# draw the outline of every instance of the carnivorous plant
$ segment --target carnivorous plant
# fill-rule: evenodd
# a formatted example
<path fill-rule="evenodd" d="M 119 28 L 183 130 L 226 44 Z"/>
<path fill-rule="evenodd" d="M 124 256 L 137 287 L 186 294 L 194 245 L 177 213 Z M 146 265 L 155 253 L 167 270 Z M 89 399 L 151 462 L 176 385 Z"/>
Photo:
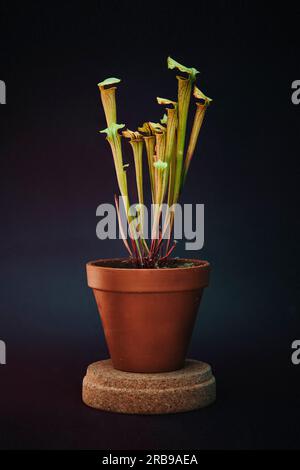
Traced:
<path fill-rule="evenodd" d="M 134 267 L 147 268 L 156 268 L 164 266 L 176 246 L 176 241 L 172 239 L 172 232 L 174 221 L 174 209 L 179 200 L 195 150 L 199 135 L 207 109 L 212 100 L 206 96 L 196 85 L 196 79 L 199 72 L 194 68 L 188 68 L 168 56 L 167 63 L 169 69 L 177 69 L 181 74 L 177 76 L 178 86 L 177 101 L 158 97 L 158 104 L 166 107 L 166 112 L 160 122 L 145 122 L 135 131 L 125 129 L 125 124 L 118 124 L 117 118 L 116 95 L 116 86 L 121 80 L 117 78 L 108 78 L 98 84 L 107 124 L 107 128 L 99 132 L 105 133 L 112 152 L 118 185 L 125 212 L 129 235 L 128 239 L 120 213 L 119 198 L 115 194 L 115 202 L 118 214 L 120 229 L 124 243 Z M 123 138 L 128 139 L 132 152 L 136 183 L 137 202 L 131 207 L 127 181 L 127 164 L 123 162 L 122 143 Z M 146 152 L 152 203 L 152 223 L 150 241 L 145 237 L 145 213 L 144 168 L 143 159 Z M 187 125 L 190 103 L 192 96 L 196 99 L 196 108 L 192 128 L 188 139 Z M 167 208 L 163 218 L 163 207 Z"/>

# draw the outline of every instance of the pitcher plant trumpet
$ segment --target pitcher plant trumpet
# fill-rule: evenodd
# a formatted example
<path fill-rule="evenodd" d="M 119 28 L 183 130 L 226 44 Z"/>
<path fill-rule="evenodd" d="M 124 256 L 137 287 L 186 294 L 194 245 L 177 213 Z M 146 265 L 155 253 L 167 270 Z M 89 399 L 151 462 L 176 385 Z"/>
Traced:
<path fill-rule="evenodd" d="M 99 132 L 106 134 L 106 138 L 111 148 L 119 190 L 123 200 L 127 223 L 129 227 L 130 245 L 126 238 L 125 229 L 122 225 L 118 198 L 115 194 L 115 201 L 122 238 L 134 267 L 147 268 L 158 268 L 163 267 L 176 245 L 176 240 L 172 240 L 172 232 L 174 217 L 174 206 L 178 203 L 194 153 L 207 109 L 212 100 L 205 95 L 195 84 L 198 70 L 184 66 L 168 56 L 167 63 L 169 69 L 176 69 L 185 75 L 177 76 L 178 85 L 177 100 L 173 100 L 157 97 L 157 103 L 167 108 L 160 122 L 144 122 L 135 132 L 125 128 L 125 124 L 117 124 L 116 85 L 122 81 L 117 78 L 108 78 L 98 84 L 107 124 L 107 128 Z M 135 173 L 137 201 L 135 214 L 131 210 L 127 179 L 127 165 L 123 162 L 122 141 L 124 136 L 131 146 Z M 150 240 L 146 239 L 144 230 L 145 220 L 144 208 L 145 200 L 143 165 L 144 147 L 146 151 L 152 204 L 154 208 Z M 188 116 L 192 95 L 197 100 L 192 129 L 187 140 Z M 162 216 L 163 205 L 167 206 L 168 210 L 164 220 Z"/>

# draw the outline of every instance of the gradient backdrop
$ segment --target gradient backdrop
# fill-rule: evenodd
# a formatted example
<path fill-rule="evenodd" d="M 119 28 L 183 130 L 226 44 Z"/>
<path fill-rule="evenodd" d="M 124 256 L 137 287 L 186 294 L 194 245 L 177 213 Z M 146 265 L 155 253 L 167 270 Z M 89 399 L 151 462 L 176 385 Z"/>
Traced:
<path fill-rule="evenodd" d="M 299 218 L 298 175 L 300 106 L 291 103 L 291 82 L 300 78 L 299 55 L 299 5 L 285 3 L 285 9 L 263 7 L 261 2 L 202 1 L 180 3 L 110 2 L 23 3 L 11 1 L 0 1 L 0 78 L 7 84 L 7 104 L 0 107 L 1 206 L 0 337 L 7 345 L 7 365 L 0 367 L 0 448 L 190 449 L 299 447 L 300 417 L 299 367 L 291 364 L 291 342 L 300 338 L 299 305 L 299 259 L 297 223 Z M 190 349 L 190 356 L 212 363 L 217 380 L 218 400 L 212 408 L 180 415 L 143 417 L 102 413 L 86 407 L 81 403 L 81 380 L 89 363 L 108 356 L 94 299 L 86 284 L 85 262 L 95 258 L 125 256 L 121 241 L 99 241 L 96 237 L 96 207 L 103 202 L 112 202 L 116 185 L 109 145 L 97 131 L 106 127 L 96 83 L 109 76 L 118 76 L 123 80 L 118 89 L 119 121 L 134 129 L 144 120 L 156 120 L 161 117 L 161 109 L 155 102 L 155 96 L 176 97 L 177 84 L 174 73 L 166 69 L 167 55 L 202 71 L 197 83 L 214 101 L 208 112 L 183 196 L 183 202 L 205 203 L 205 248 L 189 255 L 209 260 L 213 267 L 211 284 L 205 293 Z M 184 255 L 183 247 L 178 245 L 176 255 Z"/>

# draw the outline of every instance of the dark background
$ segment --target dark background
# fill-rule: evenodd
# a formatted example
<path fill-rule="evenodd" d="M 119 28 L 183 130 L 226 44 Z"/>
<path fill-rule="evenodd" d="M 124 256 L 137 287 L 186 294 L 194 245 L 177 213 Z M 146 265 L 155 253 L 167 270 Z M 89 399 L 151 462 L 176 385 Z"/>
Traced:
<path fill-rule="evenodd" d="M 287 2 L 280 8 L 265 6 L 265 2 L 231 1 L 207 2 L 92 2 L 36 3 L 1 1 L 0 6 L 0 78 L 7 84 L 7 104 L 0 107 L 1 202 L 0 338 L 7 343 L 7 365 L 0 367 L 0 448 L 5 449 L 127 449 L 298 448 L 300 439 L 300 368 L 291 364 L 291 342 L 300 338 L 297 226 L 299 216 L 298 175 L 300 106 L 291 103 L 291 83 L 299 77 L 299 5 Z M 119 121 L 134 129 L 143 121 L 160 119 L 162 111 L 155 101 L 156 96 L 176 97 L 176 75 L 166 68 L 167 55 L 200 70 L 199 85 L 214 101 L 208 112 L 183 196 L 184 202 L 205 203 L 205 248 L 200 252 L 187 254 L 209 260 L 213 267 L 211 283 L 204 296 L 189 355 L 212 364 L 217 380 L 218 401 L 210 408 L 180 415 L 160 416 L 128 416 L 98 412 L 81 403 L 81 380 L 89 363 L 108 356 L 93 296 L 86 284 L 85 262 L 95 258 L 125 256 L 121 241 L 99 241 L 95 234 L 97 205 L 103 202 L 112 202 L 116 186 L 111 155 L 105 139 L 97 131 L 106 127 L 96 84 L 108 76 L 123 78 L 118 90 Z M 175 255 L 183 255 L 185 247 L 179 246 Z"/>

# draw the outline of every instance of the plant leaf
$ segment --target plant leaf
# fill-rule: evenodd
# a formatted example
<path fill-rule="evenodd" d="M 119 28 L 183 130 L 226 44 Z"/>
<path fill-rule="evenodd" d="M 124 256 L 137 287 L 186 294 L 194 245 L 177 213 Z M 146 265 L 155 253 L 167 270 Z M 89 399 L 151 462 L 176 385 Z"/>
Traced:
<path fill-rule="evenodd" d="M 190 68 L 183 65 L 173 59 L 169 56 L 167 60 L 168 67 L 169 69 L 173 69 L 176 68 L 182 72 L 189 74 L 194 81 L 196 77 L 196 76 L 199 72 L 198 70 L 194 68 Z"/>
<path fill-rule="evenodd" d="M 111 77 L 112 78 L 108 78 L 103 81 L 99 83 L 98 82 L 98 87 L 104 87 L 110 85 L 117 84 L 115 83 L 120 83 L 121 81 L 121 80 L 117 78 Z"/>
<path fill-rule="evenodd" d="M 166 128 L 162 125 L 160 123 L 148 122 L 149 126 L 153 134 L 160 133 L 164 133 L 166 130 Z"/>
<path fill-rule="evenodd" d="M 108 139 L 115 136 L 118 132 L 118 130 L 124 128 L 125 126 L 125 124 L 120 124 L 112 123 L 110 126 L 103 130 L 99 131 L 101 133 L 106 133 Z"/>
<path fill-rule="evenodd" d="M 195 86 L 194 85 L 193 96 L 197 99 L 199 99 L 205 102 L 206 105 L 208 106 L 213 100 L 205 95 L 204 94 L 200 89 Z"/>
<path fill-rule="evenodd" d="M 175 101 L 174 101 L 167 99 L 159 97 L 157 97 L 157 100 L 158 104 L 163 105 L 173 105 L 175 107 L 177 106 L 177 102 Z"/>
<path fill-rule="evenodd" d="M 123 136 L 130 139 L 131 141 L 142 140 L 143 136 L 137 131 L 132 131 L 128 129 L 122 132 Z"/>
<path fill-rule="evenodd" d="M 153 164 L 153 165 L 156 169 L 164 171 L 167 168 L 168 164 L 168 163 L 163 161 L 159 159 L 160 160 L 155 161 Z"/>
<path fill-rule="evenodd" d="M 160 120 L 161 124 L 167 124 L 167 122 L 168 118 L 166 113 L 162 116 L 164 117 Z"/>
<path fill-rule="evenodd" d="M 138 127 L 138 131 L 145 133 L 147 136 L 151 136 L 152 134 L 152 132 L 148 122 L 146 122 L 140 127 Z"/>

